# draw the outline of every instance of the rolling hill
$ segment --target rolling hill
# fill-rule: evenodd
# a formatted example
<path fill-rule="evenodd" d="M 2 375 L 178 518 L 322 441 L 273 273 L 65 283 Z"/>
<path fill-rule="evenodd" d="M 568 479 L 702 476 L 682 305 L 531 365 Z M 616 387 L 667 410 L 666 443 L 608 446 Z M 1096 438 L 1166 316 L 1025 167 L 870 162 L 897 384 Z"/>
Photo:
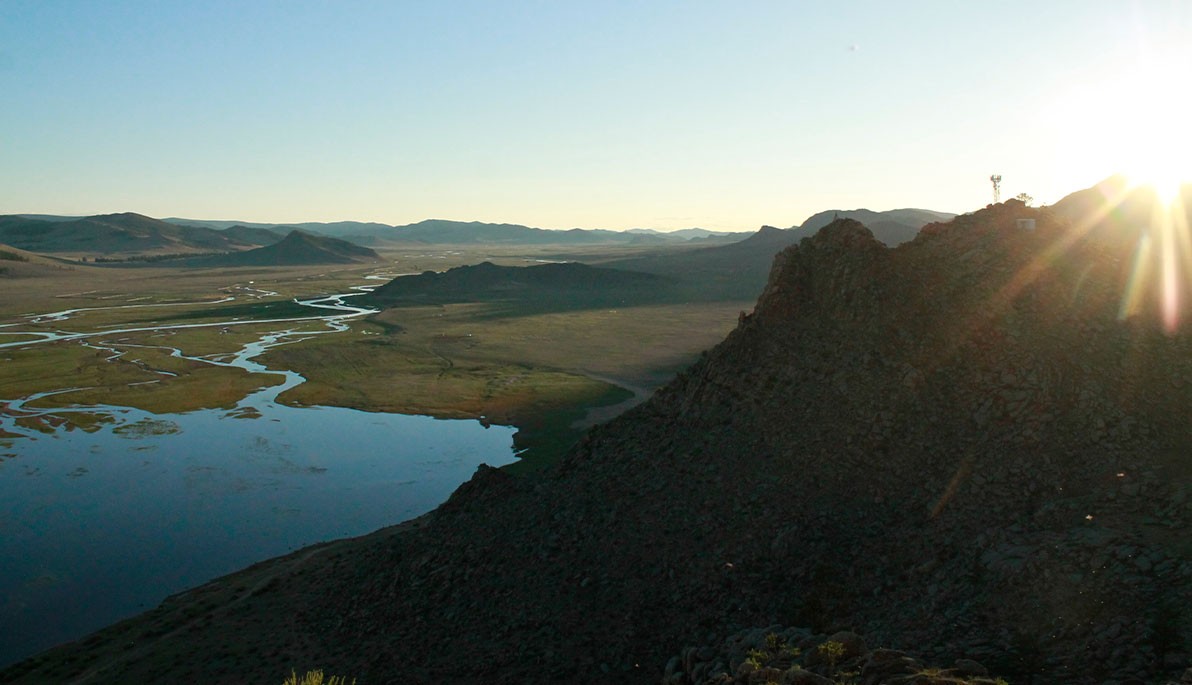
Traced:
<path fill-rule="evenodd" d="M 224 229 L 219 229 L 221 233 L 230 239 L 241 242 L 247 245 L 265 246 L 280 242 L 289 232 L 285 230 L 276 230 L 268 228 L 252 227 L 241 225 L 235 225 Z"/>
<path fill-rule="evenodd" d="M 56 221 L 28 218 L 18 215 L 0 216 L 0 242 L 33 252 L 108 255 L 134 255 L 175 254 L 242 250 L 257 245 L 210 228 L 200 227 L 183 227 L 134 213 L 120 213 Z"/>
<path fill-rule="evenodd" d="M 245 251 L 187 260 L 186 266 L 213 266 L 226 267 L 312 265 L 319 264 L 340 264 L 378 261 L 381 257 L 371 249 L 340 239 L 315 235 L 294 229 L 282 239 L 272 244 Z"/>
<path fill-rule="evenodd" d="M 64 269 L 76 268 L 71 263 L 19 249 L 5 244 L 0 244 L 0 278 L 17 278 L 36 277 L 52 275 Z"/>

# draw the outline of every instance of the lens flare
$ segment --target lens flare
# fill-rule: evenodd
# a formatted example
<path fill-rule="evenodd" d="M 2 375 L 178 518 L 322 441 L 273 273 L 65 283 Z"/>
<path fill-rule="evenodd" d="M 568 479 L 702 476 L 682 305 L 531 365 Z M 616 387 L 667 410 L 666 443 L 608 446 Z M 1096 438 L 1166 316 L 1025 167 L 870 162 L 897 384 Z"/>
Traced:
<path fill-rule="evenodd" d="M 1153 185 L 1141 188 L 1135 186 L 1134 191 L 1149 190 L 1153 200 L 1149 223 L 1141 230 L 1134 252 L 1130 274 L 1119 308 L 1119 317 L 1124 319 L 1139 313 L 1144 307 L 1147 294 L 1151 293 L 1156 298 L 1157 309 L 1165 331 L 1174 332 L 1179 326 L 1182 311 L 1185 307 L 1185 294 L 1189 281 L 1188 274 L 1192 273 L 1192 238 L 1189 234 L 1188 216 L 1181 196 L 1178 192 L 1166 197 Z"/>

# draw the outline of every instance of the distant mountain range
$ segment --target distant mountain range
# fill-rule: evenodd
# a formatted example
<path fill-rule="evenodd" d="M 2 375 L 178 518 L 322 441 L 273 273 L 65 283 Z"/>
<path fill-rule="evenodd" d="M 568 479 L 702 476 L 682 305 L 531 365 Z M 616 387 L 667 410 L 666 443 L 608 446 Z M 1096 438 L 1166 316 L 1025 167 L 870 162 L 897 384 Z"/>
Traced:
<path fill-rule="evenodd" d="M 234 252 L 273 244 L 293 229 L 370 246 L 409 244 L 505 245 L 633 245 L 637 246 L 726 245 L 746 239 L 747 234 L 712 231 L 698 227 L 668 232 L 645 228 L 617 231 L 598 229 L 551 230 L 506 223 L 468 222 L 430 219 L 407 225 L 394 226 L 372 222 L 308 222 L 285 224 L 175 218 L 159 220 L 131 212 L 84 217 L 33 214 L 0 216 L 0 241 L 31 251 L 50 253 L 83 253 L 110 256 Z M 871 227 L 878 239 L 892 246 L 910 239 L 924 223 L 948 219 L 952 215 L 928 210 L 906 209 L 877 212 L 862 209 L 820 212 L 792 230 L 809 234 L 837 216 L 861 220 Z M 792 243 L 802 236 L 791 235 Z"/>
<path fill-rule="evenodd" d="M 866 222 L 878 240 L 892 247 L 912 239 L 922 226 L 937 221 L 946 221 L 955 215 L 947 213 L 916 209 L 900 209 L 881 212 L 859 209 L 855 210 L 831 210 L 813 215 L 799 226 L 783 229 L 765 226 L 745 239 L 733 243 L 683 251 L 666 251 L 606 262 L 604 266 L 665 276 L 681 283 L 688 299 L 695 301 L 754 299 L 766 282 L 776 253 L 812 235 L 835 218 L 849 218 Z"/>
<path fill-rule="evenodd" d="M 338 238 L 366 246 L 412 243 L 424 244 L 499 245 L 634 245 L 732 242 L 743 238 L 745 234 L 692 228 L 667 233 L 645 228 L 622 231 L 595 229 L 558 230 L 534 228 L 516 224 L 454 221 L 430 219 L 412 224 L 394 226 L 372 222 L 306 222 L 287 224 L 172 218 L 160 220 L 132 213 L 84 217 L 32 214 L 0 216 L 0 240 L 41 252 L 83 252 L 105 254 L 232 251 L 271 244 L 293 230 Z"/>
<path fill-rule="evenodd" d="M 374 303 L 386 307 L 423 298 L 429 301 L 486 301 L 494 299 L 516 299 L 527 304 L 544 297 L 556 304 L 566 301 L 575 304 L 591 298 L 595 290 L 606 289 L 606 296 L 627 304 L 661 301 L 745 301 L 755 298 L 766 282 L 776 253 L 815 233 L 838 214 L 843 218 L 864 217 L 882 229 L 879 237 L 892 246 L 910 239 L 924 224 L 947 219 L 954 215 L 926 210 L 903 209 L 880 212 L 859 210 L 820 212 L 800 226 L 786 230 L 767 226 L 734 242 L 678 251 L 669 246 L 637 256 L 598 263 L 600 270 L 584 270 L 579 264 L 526 267 L 498 267 L 488 264 L 451 270 L 445 273 L 400 277 L 373 293 Z M 554 280 L 540 288 L 528 284 L 538 274 L 550 274 Z M 686 233 L 698 241 L 702 234 L 697 230 Z M 648 275 L 656 279 L 652 282 L 639 280 Z M 628 287 L 632 283 L 650 287 Z M 594 277 L 607 272 L 608 278 Z M 454 227 L 463 231 L 467 224 Z"/>
<path fill-rule="evenodd" d="M 213 228 L 241 227 L 271 229 L 298 228 L 305 231 L 341 238 L 363 245 L 379 245 L 390 243 L 537 245 L 548 244 L 667 244 L 697 239 L 730 240 L 740 239 L 740 234 L 694 228 L 665 233 L 650 229 L 633 229 L 626 231 L 595 229 L 572 229 L 566 230 L 544 229 L 505 223 L 467 222 L 438 219 L 430 219 L 407 225 L 389 225 L 371 222 L 353 222 L 273 224 L 169 218 L 164 221 L 182 225 Z"/>
<path fill-rule="evenodd" d="M 337 237 L 354 234 L 366 235 L 375 230 L 389 229 L 393 227 L 383 223 L 347 221 L 331 222 L 269 223 L 241 221 L 213 220 L 201 220 L 172 217 L 168 217 L 161 220 L 177 225 L 210 228 L 221 230 L 239 226 L 249 228 L 280 230 L 284 233 L 294 228 Z"/>
<path fill-rule="evenodd" d="M 847 218 L 864 223 L 879 241 L 891 247 L 910 241 L 918 234 L 920 228 L 928 223 L 948 221 L 956 214 L 922 209 L 906 208 L 878 212 L 866 209 L 842 210 L 829 210 L 814 214 L 794 229 L 803 231 L 805 235 L 810 235 L 839 218 Z"/>

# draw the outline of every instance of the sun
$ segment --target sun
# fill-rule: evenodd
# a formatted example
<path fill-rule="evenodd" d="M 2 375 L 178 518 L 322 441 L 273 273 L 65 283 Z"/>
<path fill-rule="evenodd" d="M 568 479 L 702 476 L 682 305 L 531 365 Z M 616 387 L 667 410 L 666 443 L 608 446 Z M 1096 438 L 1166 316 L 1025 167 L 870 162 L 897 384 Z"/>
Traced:
<path fill-rule="evenodd" d="M 1049 110 L 1049 125 L 1055 133 L 1056 171 L 1060 177 L 1088 179 L 1090 173 L 1101 178 L 1117 173 L 1125 174 L 1132 184 L 1151 186 L 1166 207 L 1179 198 L 1182 186 L 1192 181 L 1192 89 L 1186 88 L 1187 75 L 1192 72 L 1192 50 L 1182 48 L 1176 52 L 1143 54 L 1137 60 L 1110 71 L 1090 74 L 1087 79 L 1059 95 Z"/>
<path fill-rule="evenodd" d="M 1124 138 L 1122 170 L 1133 183 L 1152 187 L 1163 205 L 1170 206 L 1180 195 L 1181 187 L 1192 179 L 1192 98 L 1183 84 L 1189 65 L 1166 61 L 1143 65 L 1134 85 L 1134 93 L 1146 96 L 1120 114 L 1119 119 L 1127 128 Z"/>
<path fill-rule="evenodd" d="M 1127 184 L 1106 186 L 1115 188 L 1073 233 L 1073 239 L 1108 217 L 1136 238 L 1118 315 L 1124 319 L 1151 311 L 1169 334 L 1178 331 L 1192 314 L 1192 236 L 1187 203 L 1192 177 L 1192 90 L 1184 85 L 1192 68 L 1192 48 L 1179 45 L 1165 51 L 1140 51 L 1136 60 L 1103 63 L 1087 71 L 1082 80 L 1059 94 L 1044 113 L 1042 121 L 1053 138 L 1054 181 L 1076 188 L 1124 174 Z M 1133 191 L 1147 187 L 1153 194 L 1141 195 Z"/>

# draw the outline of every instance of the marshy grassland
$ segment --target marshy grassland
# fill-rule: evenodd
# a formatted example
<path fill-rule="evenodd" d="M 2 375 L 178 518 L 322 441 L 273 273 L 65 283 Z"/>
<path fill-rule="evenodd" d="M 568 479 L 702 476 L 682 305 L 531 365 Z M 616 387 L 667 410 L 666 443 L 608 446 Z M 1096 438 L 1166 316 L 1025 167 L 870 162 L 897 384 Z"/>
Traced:
<path fill-rule="evenodd" d="M 0 385 L 4 400 L 71 388 L 36 400 L 33 405 L 47 408 L 100 403 L 135 407 L 160 414 L 230 406 L 254 390 L 281 382 L 280 377 L 171 356 L 170 349 L 220 362 L 264 334 L 290 328 L 305 334 L 256 358 L 271 369 L 292 369 L 308 380 L 282 395 L 281 402 L 299 405 L 325 405 L 452 418 L 473 418 L 520 428 L 515 440 L 523 458 L 509 469 L 528 472 L 554 460 L 589 426 L 639 401 L 732 329 L 745 302 L 689 303 L 550 311 L 529 303 L 481 303 L 398 307 L 351 320 L 347 332 L 320 335 L 322 322 L 252 323 L 256 321 L 318 315 L 292 300 L 346 292 L 359 285 L 380 285 L 393 276 L 490 261 L 508 266 L 584 256 L 573 248 L 563 257 L 551 246 L 509 248 L 421 247 L 386 251 L 384 265 L 193 269 L 157 266 L 115 267 L 63 264 L 18 278 L 3 278 L 0 324 L 16 324 L 0 330 L 0 343 L 32 339 L 32 333 L 100 333 L 84 339 L 0 349 Z M 84 308 L 63 321 L 29 316 Z M 62 413 L 62 421 L 86 424 L 86 414 Z M 209 325 L 161 330 L 154 326 Z M 604 246 L 592 258 L 609 258 Z"/>
<path fill-rule="evenodd" d="M 735 324 L 740 304 L 720 303 L 712 305 L 663 305 L 516 315 L 503 306 L 501 316 L 492 316 L 492 306 L 477 304 L 393 308 L 353 324 L 351 332 L 342 336 L 326 336 L 270 350 L 263 359 L 268 365 L 295 369 L 308 378 L 307 382 L 283 394 L 286 403 L 346 406 L 371 411 L 427 414 L 443 418 L 477 418 L 521 428 L 515 442 L 526 450 L 512 471 L 533 469 L 555 458 L 595 418 L 608 418 L 600 409 L 642 399 L 706 348 L 718 342 Z"/>

